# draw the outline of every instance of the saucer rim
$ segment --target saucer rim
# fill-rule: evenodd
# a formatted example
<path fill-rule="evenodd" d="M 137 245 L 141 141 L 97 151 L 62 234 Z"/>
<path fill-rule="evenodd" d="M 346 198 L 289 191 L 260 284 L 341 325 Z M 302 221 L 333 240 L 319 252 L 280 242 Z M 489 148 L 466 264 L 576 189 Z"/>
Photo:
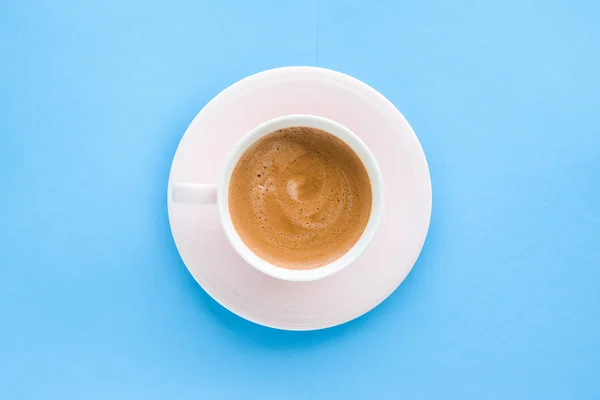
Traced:
<path fill-rule="evenodd" d="M 433 198 L 430 169 L 423 148 L 411 125 L 393 103 L 377 90 L 366 83 L 358 79 L 344 73 L 330 69 L 312 66 L 288 66 L 269 69 L 252 74 L 233 83 L 221 91 L 208 102 L 202 108 L 190 122 L 181 138 L 173 157 L 169 173 L 168 185 L 167 208 L 170 230 L 177 250 L 186 268 L 203 290 L 215 301 L 230 312 L 244 319 L 262 326 L 285 331 L 310 331 L 326 329 L 341 325 L 359 318 L 377 307 L 384 301 L 401 285 L 412 270 L 422 251 L 430 228 Z M 423 200 L 427 201 L 425 228 L 418 241 L 417 250 L 412 257 L 408 258 L 410 266 L 402 278 L 396 284 L 369 303 L 353 316 L 336 320 L 332 323 L 320 324 L 316 327 L 305 324 L 295 324 L 287 322 L 281 323 L 272 319 L 265 319 L 259 320 L 248 313 L 235 311 L 236 307 L 232 306 L 226 299 L 215 296 L 215 292 L 202 276 L 193 272 L 185 258 L 175 238 L 171 213 L 172 200 L 170 196 L 172 184 L 172 172 L 176 157 L 183 142 L 191 127 L 205 114 L 209 112 L 221 98 L 226 96 L 238 86 L 242 86 L 254 80 L 262 79 L 273 74 L 283 74 L 296 72 L 310 72 L 331 75 L 347 80 L 349 84 L 361 86 L 385 104 L 408 128 L 410 133 L 409 137 L 415 147 L 418 157 L 424 168 L 426 192 Z"/>

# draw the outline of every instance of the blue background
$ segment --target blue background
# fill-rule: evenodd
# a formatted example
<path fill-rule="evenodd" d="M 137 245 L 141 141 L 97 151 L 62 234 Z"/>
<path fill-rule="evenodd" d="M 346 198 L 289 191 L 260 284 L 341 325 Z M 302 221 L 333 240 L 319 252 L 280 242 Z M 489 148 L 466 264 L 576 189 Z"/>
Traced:
<path fill-rule="evenodd" d="M 8 399 L 448 399 L 600 399 L 600 59 L 600 4 L 595 1 L 365 1 L 333 0 L 295 1 L 158 1 L 0 0 L 0 399 Z M 166 186 L 170 164 L 180 137 L 196 113 L 223 88 L 254 72 L 286 65 L 318 65 L 351 74 L 378 89 L 403 112 L 419 136 L 431 167 L 434 203 L 430 233 L 420 259 L 402 286 L 374 312 L 341 327 L 315 332 L 282 332 L 254 325 L 222 309 L 199 288 L 179 258 L 169 231 L 166 209 Z"/>

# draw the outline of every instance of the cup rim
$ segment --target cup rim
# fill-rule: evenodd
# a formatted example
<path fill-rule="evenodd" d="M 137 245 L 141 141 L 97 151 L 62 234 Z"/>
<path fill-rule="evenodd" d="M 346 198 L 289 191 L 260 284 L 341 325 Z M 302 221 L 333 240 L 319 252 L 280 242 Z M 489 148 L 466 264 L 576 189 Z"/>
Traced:
<path fill-rule="evenodd" d="M 352 131 L 339 123 L 327 118 L 310 114 L 292 114 L 274 118 L 261 123 L 244 135 L 231 152 L 219 180 L 217 190 L 217 205 L 219 217 L 228 239 L 238 254 L 250 265 L 261 272 L 274 278 L 295 282 L 306 282 L 322 279 L 332 275 L 346 268 L 359 258 L 371 243 L 380 224 L 384 206 L 384 185 L 380 169 L 374 156 L 364 142 Z M 371 185 L 372 199 L 371 213 L 364 230 L 358 240 L 344 255 L 330 263 L 320 267 L 304 270 L 287 269 L 270 263 L 257 255 L 244 243 L 234 226 L 229 212 L 228 195 L 230 180 L 235 167 L 246 150 L 262 137 L 279 129 L 298 126 L 310 127 L 323 130 L 337 137 L 346 143 L 358 156 L 367 171 Z"/>

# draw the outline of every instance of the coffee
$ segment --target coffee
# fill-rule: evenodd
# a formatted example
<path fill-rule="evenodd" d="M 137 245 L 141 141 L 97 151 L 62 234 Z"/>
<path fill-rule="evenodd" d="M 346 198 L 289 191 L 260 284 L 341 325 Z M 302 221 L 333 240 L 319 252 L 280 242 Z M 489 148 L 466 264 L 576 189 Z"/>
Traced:
<path fill-rule="evenodd" d="M 243 154 L 232 173 L 228 193 L 229 210 L 235 228 L 243 242 L 258 256 L 271 264 L 290 269 L 312 269 L 331 263 L 345 254 L 360 238 L 370 217 L 372 198 L 370 179 L 364 166 L 355 152 L 340 139 L 322 130 L 305 127 L 293 127 L 279 130 L 266 135 L 255 143 Z"/>

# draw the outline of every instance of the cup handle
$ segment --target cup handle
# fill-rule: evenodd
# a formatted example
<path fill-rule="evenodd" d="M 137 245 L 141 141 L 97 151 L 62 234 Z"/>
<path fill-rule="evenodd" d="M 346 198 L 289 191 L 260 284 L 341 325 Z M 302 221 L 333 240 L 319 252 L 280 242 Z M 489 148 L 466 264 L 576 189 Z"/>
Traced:
<path fill-rule="evenodd" d="M 212 184 L 179 183 L 174 183 L 172 186 L 172 191 L 171 193 L 173 202 L 183 204 L 211 205 L 217 203 L 217 186 Z"/>

